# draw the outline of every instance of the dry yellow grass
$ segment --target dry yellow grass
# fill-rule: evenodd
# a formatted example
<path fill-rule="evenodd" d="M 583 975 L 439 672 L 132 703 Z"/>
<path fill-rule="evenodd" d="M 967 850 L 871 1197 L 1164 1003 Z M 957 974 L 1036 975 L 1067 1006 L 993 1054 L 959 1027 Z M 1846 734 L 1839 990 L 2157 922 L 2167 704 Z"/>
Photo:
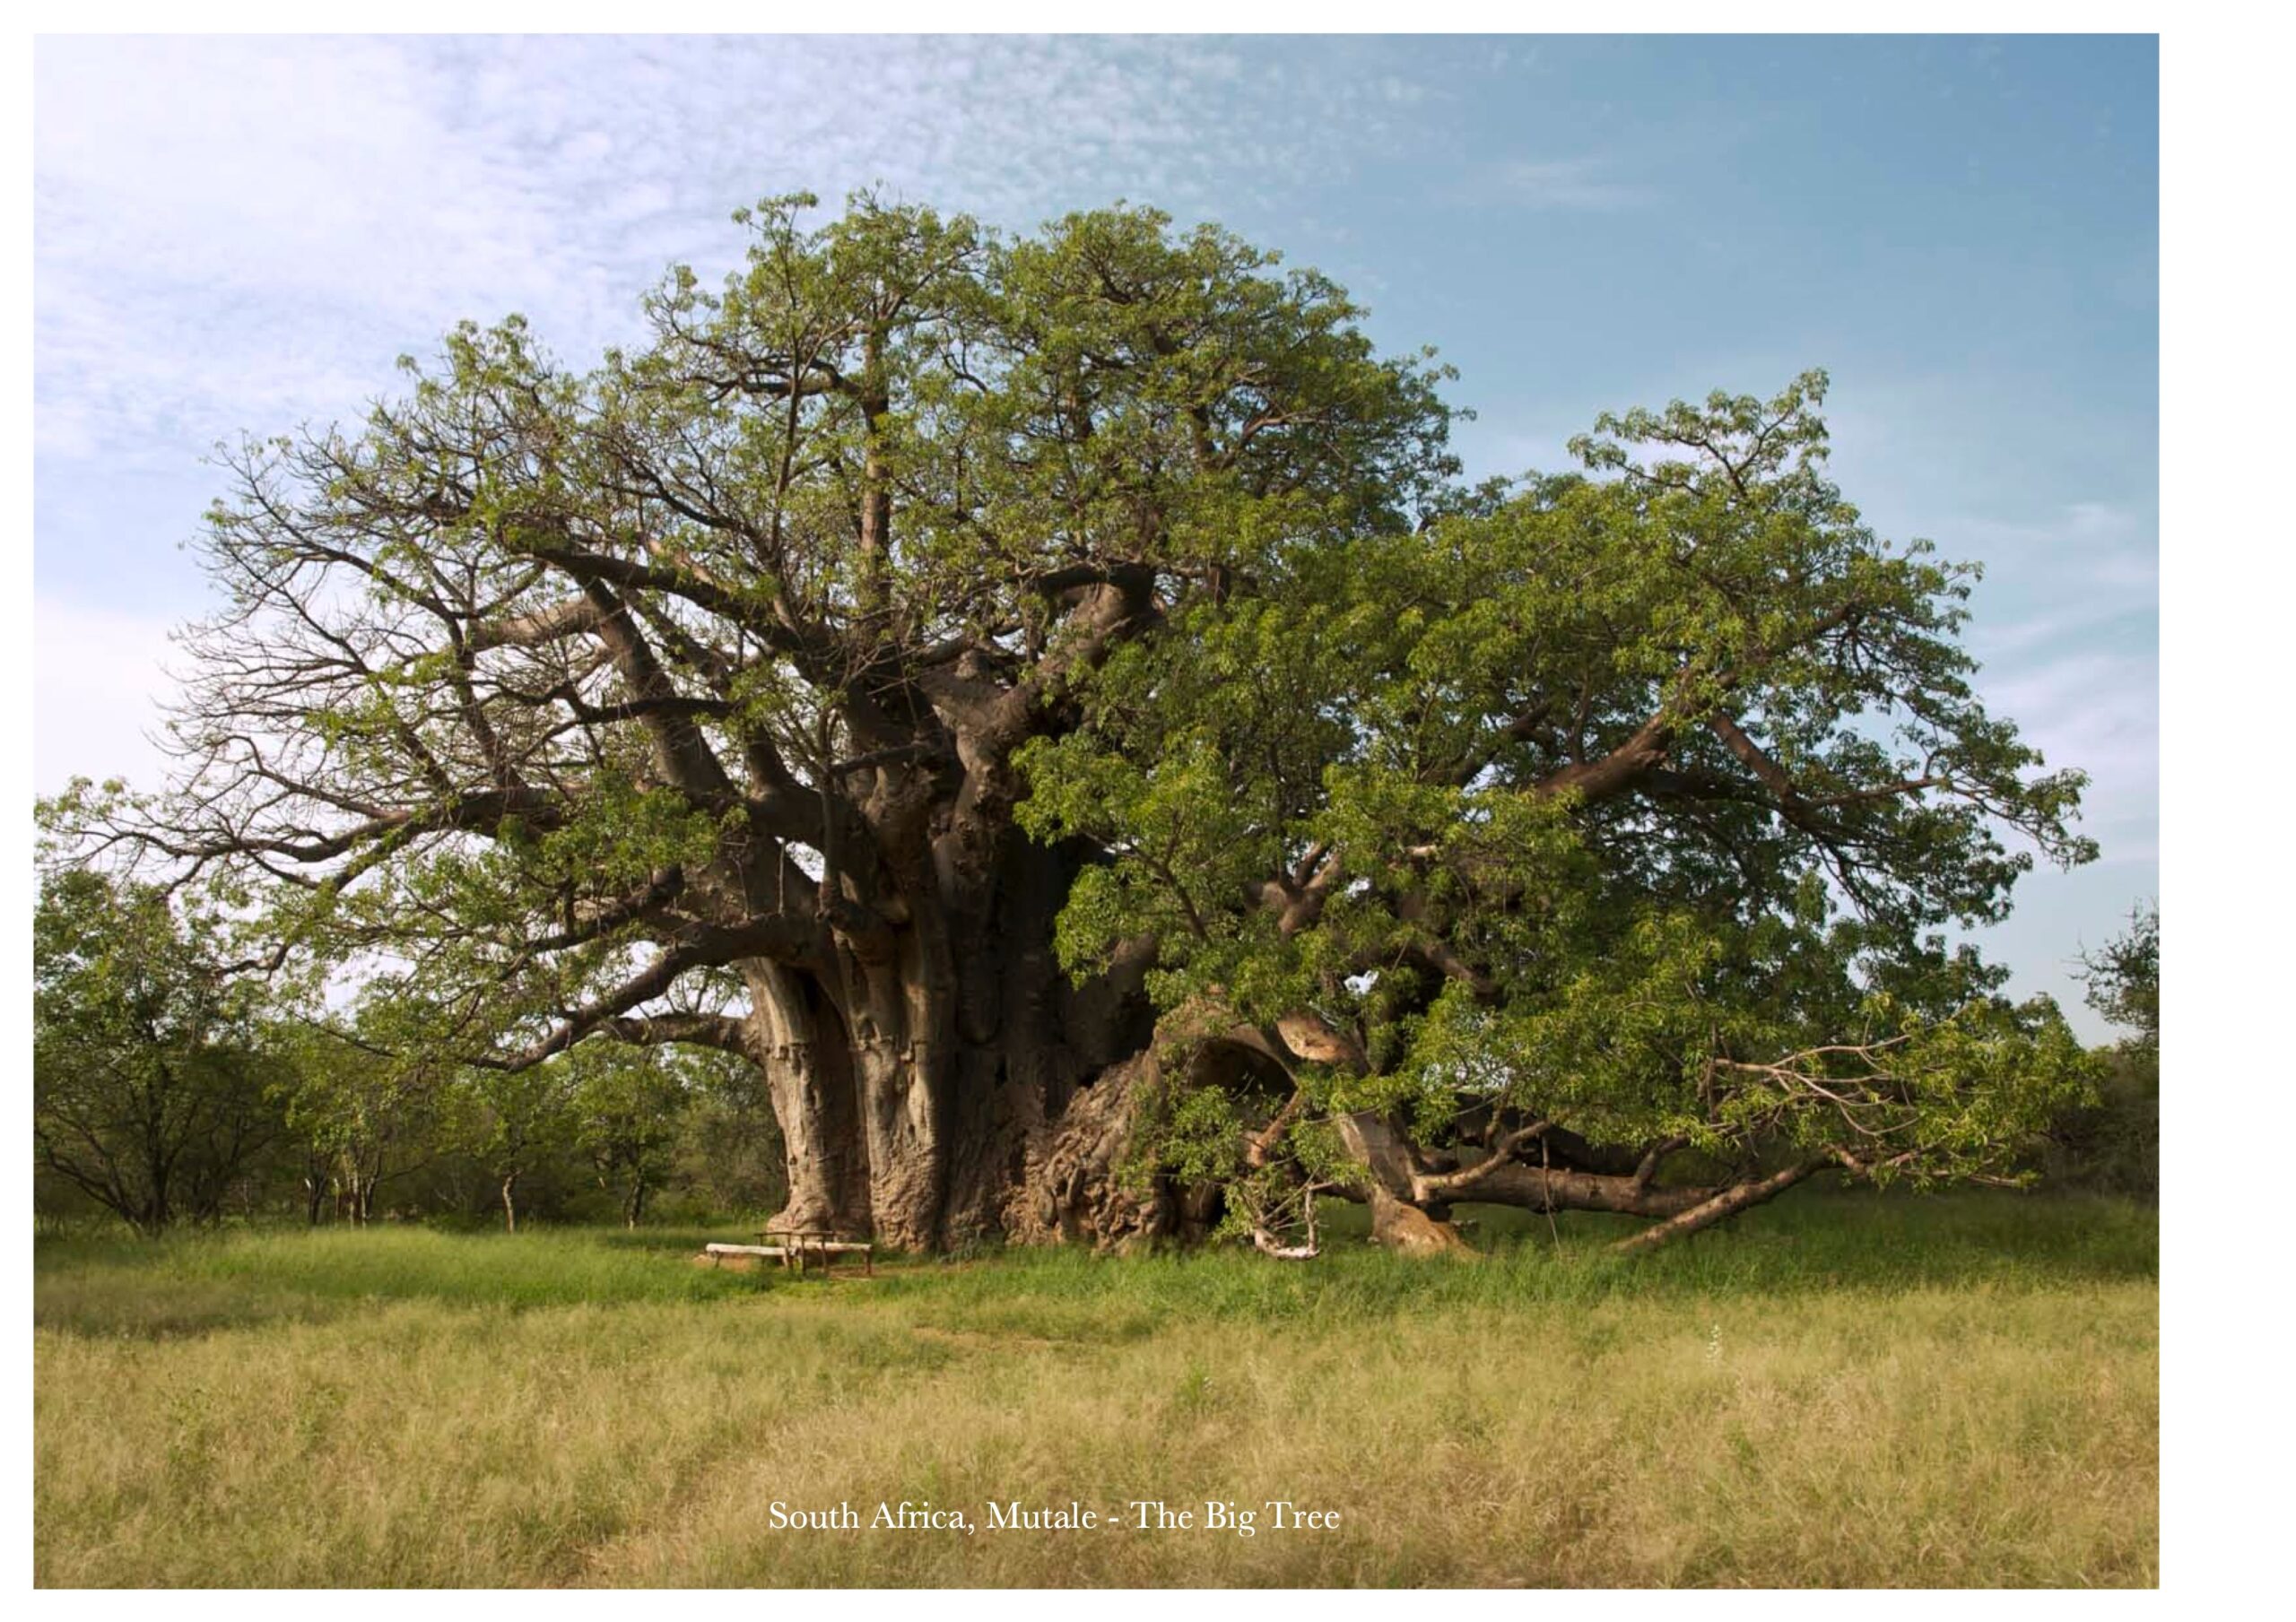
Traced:
<path fill-rule="evenodd" d="M 296 1294 L 292 1249 L 234 1264 L 228 1250 L 184 1265 L 81 1258 L 46 1263 L 36 1348 L 36 1569 L 42 1584 L 2151 1584 L 2157 1566 L 2157 1300 L 2152 1279 L 2122 1265 L 1995 1271 L 1953 1279 L 1775 1289 L 1701 1286 L 1696 1269 L 1510 1289 L 1509 1279 L 1591 1264 L 1532 1254 L 1431 1274 L 1372 1256 L 1301 1283 L 1251 1259 L 1093 1265 L 1065 1258 L 826 1285 L 717 1279 L 697 1298 L 602 1298 L 505 1306 L 474 1288 Z M 987 1502 L 1258 1505 L 1274 1497 L 1340 1513 L 1337 1530 L 1231 1531 L 775 1531 L 768 1507 L 929 1500 L 981 1522 Z M 408 1251 L 407 1281 L 448 1267 L 461 1245 L 544 1270 L 577 1235 L 516 1242 L 373 1234 L 351 1239 Z M 667 1252 L 633 1261 L 632 1289 L 680 1265 Z M 233 1323 L 220 1291 L 236 1287 L 263 1307 Z M 241 1245 L 346 1243 L 286 1236 Z"/>

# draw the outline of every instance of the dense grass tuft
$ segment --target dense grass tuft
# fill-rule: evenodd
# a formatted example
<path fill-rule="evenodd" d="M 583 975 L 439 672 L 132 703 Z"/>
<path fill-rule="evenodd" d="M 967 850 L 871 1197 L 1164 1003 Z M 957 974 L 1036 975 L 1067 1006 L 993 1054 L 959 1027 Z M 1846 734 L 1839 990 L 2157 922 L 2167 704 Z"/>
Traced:
<path fill-rule="evenodd" d="M 2156 1580 L 2157 1245 L 2152 1211 L 2114 1201 L 1966 1195 L 1926 1201 L 1831 1196 L 1780 1203 L 1683 1247 L 1623 1266 L 1601 1253 L 1610 1225 L 1479 1213 L 1480 1261 L 1409 1262 L 1340 1236 L 1316 1262 L 1290 1266 L 1233 1252 L 1110 1260 L 1060 1250 L 882 1267 L 874 1280 L 695 1269 L 702 1232 L 540 1231 L 510 1237 L 387 1229 L 36 1243 L 36 1574 L 45 1584 L 902 1584 L 1257 1583 L 2147 1584 Z M 981 1519 L 987 1500 L 1260 1504 L 1277 1496 L 1340 1511 L 1337 1530 L 1274 1533 L 775 1532 L 766 1508 L 929 1498 Z"/>

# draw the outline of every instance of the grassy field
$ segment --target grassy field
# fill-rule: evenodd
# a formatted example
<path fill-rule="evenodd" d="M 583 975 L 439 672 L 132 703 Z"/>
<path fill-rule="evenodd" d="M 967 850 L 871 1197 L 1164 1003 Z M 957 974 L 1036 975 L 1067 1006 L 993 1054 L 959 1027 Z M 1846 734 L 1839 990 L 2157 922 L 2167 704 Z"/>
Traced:
<path fill-rule="evenodd" d="M 2158 1580 L 2157 1246 L 2152 1213 L 2116 1202 L 1970 1194 L 1919 1201 L 1813 1194 L 1627 1267 L 1597 1255 L 1605 1219 L 1484 1228 L 1482 1260 L 1410 1262 L 1353 1243 L 1292 1266 L 1236 1253 L 1109 1262 L 1063 1252 L 900 1267 L 824 1280 L 694 1269 L 700 1232 L 561 1231 L 487 1237 L 401 1229 L 36 1242 L 36 1576 L 43 1585 L 2150 1584 Z M 987 1505 L 1074 1501 L 1121 1522 L 1084 1531 L 993 1531 Z M 879 1503 L 961 1513 L 975 1531 L 869 1529 Z M 855 1508 L 861 1531 L 775 1529 L 772 1505 Z M 1196 1518 L 1190 1528 L 1135 1531 L 1126 1504 L 1156 1498 Z M 1333 1527 L 1271 1527 L 1274 1499 L 1337 1514 Z M 1207 1501 L 1253 1511 L 1253 1535 L 1202 1525 Z"/>

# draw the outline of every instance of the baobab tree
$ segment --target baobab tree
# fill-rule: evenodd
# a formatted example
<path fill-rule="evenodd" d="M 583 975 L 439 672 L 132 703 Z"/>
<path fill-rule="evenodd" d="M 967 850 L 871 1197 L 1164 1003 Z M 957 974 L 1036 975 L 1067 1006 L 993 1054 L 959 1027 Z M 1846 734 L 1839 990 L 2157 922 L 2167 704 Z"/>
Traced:
<path fill-rule="evenodd" d="M 747 262 L 714 293 L 679 270 L 647 301 L 647 342 L 581 372 L 551 360 L 521 321 L 462 329 L 362 426 L 243 447 L 204 543 L 225 606 L 196 629 L 172 792 L 109 813 L 109 833 L 193 876 L 264 887 L 275 957 L 367 961 L 411 1028 L 464 1063 L 517 1071 L 592 1040 L 714 1045 L 761 1067 L 789 1156 L 787 1226 L 867 1232 L 893 1245 L 1184 1231 L 1312 1184 L 1371 1198 L 1391 1238 L 1473 1193 L 1706 1221 L 1824 1163 L 1864 1173 L 1979 1174 L 2069 1077 L 2045 1010 L 2007 1010 L 1985 971 L 1922 932 L 1998 913 L 2020 865 L 1996 828 L 2073 860 L 2076 777 L 2053 775 L 1970 695 L 1954 638 L 1962 576 L 1874 540 L 1819 473 L 1818 386 L 1613 425 L 1682 454 L 1645 467 L 1606 441 L 1583 473 L 1511 490 L 1461 489 L 1432 357 L 1381 358 L 1341 290 L 1222 233 L 1134 209 L 1074 215 L 1019 240 L 864 195 L 817 229 L 794 197 L 750 212 Z M 1663 1169 L 1679 1149 L 1702 1155 L 1712 1181 L 1685 1188 Z M 1172 1123 L 1217 1123 L 1211 1156 L 1178 1149 Z"/>

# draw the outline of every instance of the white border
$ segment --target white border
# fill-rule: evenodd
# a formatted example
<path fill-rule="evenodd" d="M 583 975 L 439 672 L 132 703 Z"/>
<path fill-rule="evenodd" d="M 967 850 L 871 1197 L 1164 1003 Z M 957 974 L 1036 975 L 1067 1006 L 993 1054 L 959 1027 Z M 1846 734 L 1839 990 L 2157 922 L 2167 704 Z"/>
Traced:
<path fill-rule="evenodd" d="M 2164 876 L 2170 948 L 2163 1238 L 2163 1583 L 2170 1600 L 2238 1606 L 2287 1589 L 2278 1560 L 2289 1497 L 2278 1477 L 2287 1446 L 2286 1245 L 2277 1185 L 2290 1155 L 2279 1141 L 2288 897 L 2282 739 L 2292 528 L 2274 466 L 2291 351 L 2285 254 L 2288 27 L 2253 6 L 2108 4 L 1627 4 L 1602 10 L 1423 3 L 1400 13 L 1335 4 L 1241 6 L 1187 0 L 1128 11 L 1034 4 L 928 5 L 888 0 L 841 31 L 1053 31 L 1082 19 L 1113 31 L 1654 31 L 2162 32 L 2162 393 Z M 413 1 L 389 8 L 331 8 L 324 22 L 370 30 L 751 31 L 818 19 L 821 8 L 667 0 L 645 8 Z M 2 644 L 19 697 L 16 736 L 4 758 L 20 809 L 30 801 L 30 324 L 21 314 L 11 334 L 19 385 L 7 399 L 8 447 L 18 468 L 15 634 Z M 268 3 L 185 8 L 146 4 L 35 4 L 30 21 L 44 31 L 297 31 L 321 19 L 311 8 Z M 1157 1617 L 1285 1602 L 1214 1593 L 944 1594 L 934 1611 Z M 833 1590 L 816 1598 L 728 1592 L 670 1598 L 682 1615 L 767 1617 L 793 1604 L 837 1606 L 839 1617 L 914 1616 L 917 1596 Z M 1831 1593 L 1670 1595 L 1634 1592 L 1585 1600 L 1629 1618 L 1692 1604 L 1711 1617 L 1839 1605 Z M 409 1603 L 395 1594 L 178 1595 L 169 1606 L 228 1605 L 237 1618 L 324 1609 L 330 1617 L 386 1616 Z M 416 1602 L 450 1617 L 546 1604 L 555 1615 L 629 1613 L 625 1594 L 431 1594 Z M 2163 1596 L 1964 1593 L 1952 1602 L 1975 1612 L 2156 1608 Z M 15 1502 L 19 1583 L 30 1583 L 29 1408 L 19 1397 Z M 21 186 L 30 171 L 30 49 L 23 34 L 7 132 Z M 39 1593 L 35 1602 L 56 1613 L 147 1615 L 142 1595 Z M 1319 1592 L 1311 1602 L 1319 1615 L 1366 1616 L 1400 1603 L 1389 1596 Z M 30 208 L 20 203 L 13 274 L 29 278 Z M 1901 1614 L 1934 1600 L 1912 1593 L 1862 1596 L 1858 1603 Z M 29 1254 L 20 1245 L 13 1263 L 20 1310 L 30 1316 Z M 10 894 L 21 922 L 30 887 L 23 866 L 11 869 Z M 27 1052 L 26 1004 L 16 1002 L 12 1054 Z M 19 1392 L 30 1394 L 29 1336 L 18 1336 Z"/>

